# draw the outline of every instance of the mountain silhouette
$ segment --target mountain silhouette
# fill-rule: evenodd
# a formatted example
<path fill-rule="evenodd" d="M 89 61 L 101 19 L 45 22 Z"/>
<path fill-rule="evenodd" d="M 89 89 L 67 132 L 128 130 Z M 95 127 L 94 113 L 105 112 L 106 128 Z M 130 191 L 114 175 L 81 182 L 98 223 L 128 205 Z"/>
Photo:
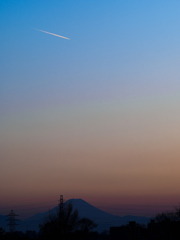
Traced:
<path fill-rule="evenodd" d="M 132 216 L 130 215 L 122 217 L 110 214 L 99 209 L 93 206 L 85 201 L 81 199 L 70 199 L 63 204 L 65 204 L 69 202 L 71 202 L 74 210 L 77 209 L 79 213 L 79 217 L 81 218 L 86 217 L 92 220 L 94 220 L 94 222 L 98 224 L 98 227 L 93 230 L 100 232 L 107 230 L 109 231 L 110 226 L 119 226 L 128 224 L 129 221 L 135 221 L 140 224 L 144 224 L 146 225 L 149 221 L 151 219 L 144 217 Z M 58 209 L 58 205 L 52 209 L 46 212 L 40 213 L 38 213 L 31 217 L 23 221 L 19 221 L 18 223 L 17 230 L 23 231 L 24 232 L 27 230 L 34 230 L 38 232 L 39 230 L 38 225 L 44 221 L 45 217 L 46 217 L 50 214 L 56 214 Z M 4 215 L 2 219 L 0 216 L 0 227 L 6 225 L 7 223 L 8 222 L 4 223 L 2 222 L 6 220 Z M 7 227 L 4 228 L 7 229 Z"/>
<path fill-rule="evenodd" d="M 7 230 L 8 229 L 7 226 L 8 222 L 7 221 L 8 217 L 3 215 L 0 215 L 0 227 L 2 227 L 2 228 Z"/>

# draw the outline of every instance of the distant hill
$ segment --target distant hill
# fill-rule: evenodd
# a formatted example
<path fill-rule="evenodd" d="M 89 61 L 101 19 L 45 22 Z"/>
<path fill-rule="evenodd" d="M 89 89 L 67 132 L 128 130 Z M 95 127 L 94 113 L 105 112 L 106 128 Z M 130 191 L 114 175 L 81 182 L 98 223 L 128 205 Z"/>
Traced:
<path fill-rule="evenodd" d="M 8 217 L 3 215 L 0 215 L 0 227 L 2 227 L 2 228 L 7 230 L 7 226 L 8 222 L 7 221 Z"/>
<path fill-rule="evenodd" d="M 94 222 L 98 224 L 98 226 L 95 230 L 99 232 L 106 230 L 110 231 L 108 229 L 112 226 L 119 226 L 127 224 L 130 221 L 135 221 L 140 224 L 145 224 L 145 225 L 149 222 L 149 218 L 144 217 L 132 216 L 130 215 L 122 217 L 110 214 L 103 211 L 93 206 L 85 201 L 81 199 L 71 199 L 66 202 L 66 203 L 71 202 L 73 206 L 73 208 L 78 210 L 80 218 L 86 217 L 92 220 L 94 220 Z M 19 226 L 17 226 L 17 230 L 23 231 L 24 232 L 27 230 L 34 230 L 39 231 L 38 225 L 43 222 L 44 218 L 49 215 L 49 213 L 54 214 L 58 211 L 58 206 L 54 208 L 47 212 L 42 213 L 38 213 L 31 217 L 23 221 L 18 222 Z M 2 227 L 6 229 L 7 230 L 7 221 L 4 221 L 8 218 L 5 216 L 0 215 L 0 227 Z"/>

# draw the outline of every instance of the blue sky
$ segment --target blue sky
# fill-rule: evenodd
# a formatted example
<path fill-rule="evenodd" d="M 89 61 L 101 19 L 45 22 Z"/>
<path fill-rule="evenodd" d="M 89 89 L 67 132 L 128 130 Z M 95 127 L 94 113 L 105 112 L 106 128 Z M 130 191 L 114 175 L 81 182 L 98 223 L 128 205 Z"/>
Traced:
<path fill-rule="evenodd" d="M 57 97 L 61 101 L 74 101 L 78 99 L 89 99 L 109 97 L 115 97 L 126 94 L 130 95 L 148 93 L 148 92 L 158 94 L 171 88 L 179 87 L 178 79 L 179 75 L 179 42 L 180 38 L 179 29 L 179 3 L 166 1 L 117 1 L 26 1 L 1 1 L 1 69 L 1 97 L 5 98 L 9 97 L 16 99 L 18 105 L 22 98 L 28 104 L 31 100 L 39 102 L 48 97 L 52 100 Z M 34 30 L 36 28 L 69 37 L 70 41 L 51 36 Z"/>
<path fill-rule="evenodd" d="M 178 188 L 179 175 L 177 171 L 179 167 L 179 130 L 178 123 L 180 119 L 179 111 L 180 69 L 180 30 L 179 1 L 154 0 L 148 1 L 110 1 L 104 0 L 78 1 L 50 1 L 44 0 L 18 1 L 1 0 L 0 5 L 1 48 L 0 53 L 0 108 L 1 116 L 0 129 L 1 157 L 4 168 L 1 184 L 6 181 L 6 189 L 2 186 L 4 190 L 4 202 L 8 202 L 13 193 L 11 183 L 7 181 L 8 171 L 12 172 L 12 176 L 17 177 L 17 183 L 12 187 L 17 190 L 17 195 L 28 199 L 30 195 L 35 197 L 59 194 L 59 187 L 55 182 L 67 182 L 61 186 L 67 197 L 81 197 L 88 201 L 95 192 L 101 203 L 103 196 L 110 192 L 115 202 L 120 201 L 120 194 L 117 189 L 122 189 L 122 195 L 126 202 L 136 198 L 140 205 L 142 197 L 155 196 L 150 204 L 155 204 L 158 196 L 163 202 L 164 196 L 169 196 L 172 205 L 180 194 Z M 34 29 L 39 29 L 70 38 L 70 41 L 41 32 Z M 96 182 L 96 187 L 88 178 L 93 175 Z M 60 168 L 64 168 L 62 177 L 58 175 Z M 171 179 L 166 188 L 163 184 L 167 179 Z M 49 185 L 42 185 L 45 178 Z M 44 168 L 38 171 L 45 160 Z M 55 172 L 49 174 L 49 168 Z M 77 170 L 73 173 L 72 165 Z M 30 189 L 27 194 L 23 189 Z M 30 177 L 35 174 L 34 180 Z M 97 169 L 93 170 L 96 163 Z M 81 169 L 80 175 L 77 169 Z M 107 179 L 110 179 L 107 187 Z"/>

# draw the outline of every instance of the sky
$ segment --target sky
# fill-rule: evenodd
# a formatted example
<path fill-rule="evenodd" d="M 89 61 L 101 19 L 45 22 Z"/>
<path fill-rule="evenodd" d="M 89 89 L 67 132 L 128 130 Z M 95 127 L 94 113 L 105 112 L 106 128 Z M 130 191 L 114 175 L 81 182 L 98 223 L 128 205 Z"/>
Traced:
<path fill-rule="evenodd" d="M 73 198 L 81 198 L 93 205 L 111 213 L 122 215 L 132 214 L 148 216 L 178 205 L 180 201 L 180 153 L 179 149 L 180 139 L 180 33 L 180 2 L 165 0 L 110 0 L 66 0 L 30 0 L 0 0 L 0 9 L 0 121 L 0 214 L 7 214 L 11 208 L 21 209 L 21 215 L 26 213 L 29 205 L 33 206 L 29 213 L 42 211 L 57 204 L 61 193 L 66 200 Z M 44 32 L 49 32 L 66 38 L 57 37 Z"/>

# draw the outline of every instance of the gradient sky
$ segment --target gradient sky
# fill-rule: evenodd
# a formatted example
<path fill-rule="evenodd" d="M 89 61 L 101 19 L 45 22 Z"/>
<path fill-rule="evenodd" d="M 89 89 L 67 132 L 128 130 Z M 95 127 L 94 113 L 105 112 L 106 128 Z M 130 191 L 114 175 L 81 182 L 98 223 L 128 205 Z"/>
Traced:
<path fill-rule="evenodd" d="M 0 27 L 1 31 L 0 44 L 0 169 L 0 214 L 7 213 L 13 206 L 34 203 L 41 203 L 58 200 L 60 194 L 64 195 L 65 199 L 74 198 L 81 198 L 104 210 L 122 215 L 134 213 L 144 215 L 178 205 L 180 200 L 180 66 L 180 1 L 160 0 L 125 0 L 92 0 L 86 1 L 38 0 L 24 1 L 0 0 Z M 34 29 L 39 29 L 69 38 L 69 40 L 47 34 Z"/>

